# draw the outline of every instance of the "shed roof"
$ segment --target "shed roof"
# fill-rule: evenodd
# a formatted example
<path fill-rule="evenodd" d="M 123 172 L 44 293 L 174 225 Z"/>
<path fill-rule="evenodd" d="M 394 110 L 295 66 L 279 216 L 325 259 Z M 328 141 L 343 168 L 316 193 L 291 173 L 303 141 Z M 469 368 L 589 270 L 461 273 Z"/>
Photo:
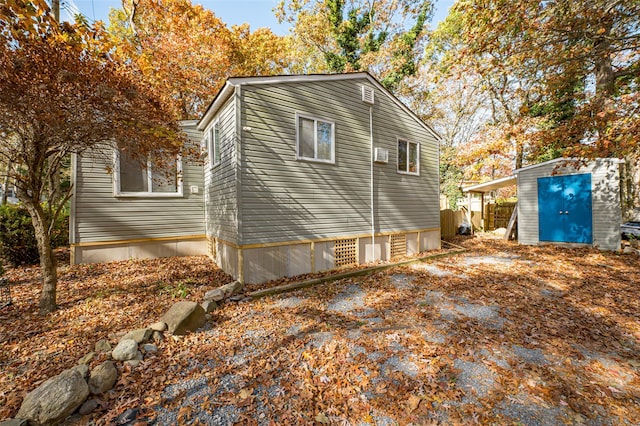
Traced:
<path fill-rule="evenodd" d="M 518 176 L 514 175 L 509 176 L 494 180 L 462 188 L 462 192 L 477 192 L 486 193 L 498 189 L 514 185 L 517 183 L 517 177 Z"/>
<path fill-rule="evenodd" d="M 544 162 L 523 167 L 514 170 L 512 175 L 483 183 L 461 188 L 463 192 L 474 192 L 485 193 L 505 187 L 517 184 L 517 177 L 519 172 L 533 169 L 551 164 L 565 162 L 592 161 L 610 161 L 619 164 L 624 163 L 624 160 L 613 158 L 597 158 L 592 160 L 575 158 L 565 158 L 558 158 Z"/>

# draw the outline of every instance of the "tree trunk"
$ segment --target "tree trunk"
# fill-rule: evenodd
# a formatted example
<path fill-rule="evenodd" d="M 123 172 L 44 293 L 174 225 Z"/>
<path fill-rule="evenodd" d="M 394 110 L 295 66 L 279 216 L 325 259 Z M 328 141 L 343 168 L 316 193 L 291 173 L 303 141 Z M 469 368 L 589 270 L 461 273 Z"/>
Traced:
<path fill-rule="evenodd" d="M 10 160 L 7 161 L 6 170 L 6 174 L 4 179 L 3 182 L 2 189 L 3 187 L 1 202 L 0 200 L 0 205 L 5 205 L 7 204 L 9 180 L 9 176 L 11 171 L 12 164 Z"/>
<path fill-rule="evenodd" d="M 40 263 L 43 280 L 43 285 L 39 304 L 40 314 L 45 315 L 54 311 L 57 307 L 56 301 L 57 271 L 55 258 L 51 247 L 49 231 L 49 222 L 40 204 L 28 205 L 32 203 L 27 203 L 26 207 L 30 214 L 35 231 L 40 258 Z"/>

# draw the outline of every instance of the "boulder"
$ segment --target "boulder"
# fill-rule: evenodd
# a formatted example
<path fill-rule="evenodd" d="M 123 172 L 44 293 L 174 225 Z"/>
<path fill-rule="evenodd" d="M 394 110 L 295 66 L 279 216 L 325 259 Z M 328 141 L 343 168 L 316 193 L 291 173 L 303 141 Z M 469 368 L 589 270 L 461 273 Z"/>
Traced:
<path fill-rule="evenodd" d="M 124 335 L 120 340 L 132 339 L 138 344 L 142 343 L 146 343 L 150 338 L 153 332 L 152 328 L 143 328 L 139 329 L 133 330 Z"/>
<path fill-rule="evenodd" d="M 25 419 L 8 419 L 6 420 L 0 421 L 0 426 L 27 426 L 29 422 Z"/>
<path fill-rule="evenodd" d="M 89 388 L 79 369 L 73 368 L 63 372 L 57 376 L 52 377 L 28 394 L 24 399 L 16 417 L 22 419 L 27 419 L 32 423 L 49 425 L 56 424 L 64 419 L 74 412 L 86 399 L 89 394 Z"/>
<path fill-rule="evenodd" d="M 94 399 L 90 399 L 85 402 L 80 408 L 78 412 L 81 415 L 87 415 L 98 407 L 98 401 Z"/>
<path fill-rule="evenodd" d="M 207 314 L 211 312 L 217 308 L 219 306 L 218 305 L 215 301 L 211 300 L 205 300 L 205 301 L 201 303 L 201 305 L 204 310 Z"/>
<path fill-rule="evenodd" d="M 153 344 L 148 343 L 142 345 L 142 350 L 146 353 L 154 353 L 158 351 L 158 350 L 157 346 Z"/>
<path fill-rule="evenodd" d="M 129 367 L 133 369 L 138 367 L 140 365 L 141 361 L 142 360 L 133 359 L 135 360 L 129 360 L 124 362 L 124 364 L 129 366 Z"/>
<path fill-rule="evenodd" d="M 235 281 L 230 283 L 209 291 L 205 293 L 204 300 L 209 300 L 217 302 L 221 301 L 232 296 L 232 295 L 241 291 L 243 287 L 242 283 L 239 281 Z"/>
<path fill-rule="evenodd" d="M 95 343 L 95 352 L 100 353 L 106 353 L 111 351 L 112 349 L 111 345 L 108 340 L 104 339 L 102 339 Z"/>
<path fill-rule="evenodd" d="M 125 339 L 120 341 L 116 347 L 112 352 L 112 356 L 115 360 L 122 361 L 133 359 L 136 355 L 138 351 L 138 346 L 135 340 L 131 339 Z"/>
<path fill-rule="evenodd" d="M 167 324 L 164 322 L 160 321 L 150 325 L 149 328 L 153 330 L 153 331 L 164 332 L 166 329 L 167 331 Z"/>
<path fill-rule="evenodd" d="M 80 364 L 71 368 L 70 370 L 74 370 L 80 373 L 81 376 L 85 379 L 88 377 L 89 373 L 89 367 L 85 364 Z"/>
<path fill-rule="evenodd" d="M 104 393 L 113 388 L 117 379 L 117 371 L 112 361 L 106 361 L 93 369 L 88 382 L 90 393 L 95 395 Z"/>
<path fill-rule="evenodd" d="M 89 353 L 82 357 L 78 362 L 78 364 L 83 365 L 89 365 L 95 356 L 96 355 L 95 352 L 89 352 Z"/>
<path fill-rule="evenodd" d="M 169 332 L 175 335 L 183 335 L 190 331 L 194 331 L 205 324 L 205 313 L 203 308 L 198 303 L 189 301 L 182 301 L 174 304 L 165 314 L 161 320 L 167 324 Z"/>
<path fill-rule="evenodd" d="M 164 339 L 162 332 L 156 331 L 154 331 L 152 335 L 152 337 L 153 341 L 157 344 L 160 344 Z"/>

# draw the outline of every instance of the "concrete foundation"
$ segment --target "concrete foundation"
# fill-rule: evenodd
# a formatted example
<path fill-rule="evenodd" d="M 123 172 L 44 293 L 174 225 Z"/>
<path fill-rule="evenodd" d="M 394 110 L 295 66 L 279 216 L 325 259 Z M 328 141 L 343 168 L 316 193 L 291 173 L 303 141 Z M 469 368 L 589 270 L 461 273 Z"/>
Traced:
<path fill-rule="evenodd" d="M 163 257 L 201 255 L 207 254 L 207 246 L 205 236 L 193 238 L 160 239 L 154 240 L 106 242 L 71 245 L 71 264 L 92 263 L 108 262 L 132 259 L 142 259 Z"/>
<path fill-rule="evenodd" d="M 209 254 L 214 260 L 225 272 L 246 283 L 256 284 L 286 277 L 335 269 L 334 245 L 336 240 L 298 241 L 241 246 L 213 238 L 209 243 Z M 356 236 L 356 249 L 358 264 L 392 260 L 390 250 L 390 237 L 392 233 L 375 235 L 375 245 L 371 245 L 371 236 Z M 416 231 L 404 232 L 406 239 L 406 255 L 412 255 L 425 251 L 440 249 L 440 229 L 431 229 Z M 343 238 L 355 238 L 352 236 L 347 236 Z"/>

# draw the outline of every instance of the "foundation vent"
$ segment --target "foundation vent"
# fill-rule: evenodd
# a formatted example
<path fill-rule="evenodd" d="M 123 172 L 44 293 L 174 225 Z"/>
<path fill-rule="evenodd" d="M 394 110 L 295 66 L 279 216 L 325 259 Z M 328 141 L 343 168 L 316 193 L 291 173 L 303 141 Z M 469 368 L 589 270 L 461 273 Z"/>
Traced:
<path fill-rule="evenodd" d="M 207 254 L 213 259 L 217 258 L 216 257 L 216 249 L 215 238 L 211 237 L 207 237 Z"/>
<path fill-rule="evenodd" d="M 406 234 L 392 234 L 390 237 L 390 254 L 391 258 L 399 257 L 402 256 L 406 256 L 407 253 Z"/>
<path fill-rule="evenodd" d="M 336 240 L 334 244 L 334 257 L 335 267 L 357 264 L 357 239 L 353 238 L 354 239 L 346 239 Z"/>

